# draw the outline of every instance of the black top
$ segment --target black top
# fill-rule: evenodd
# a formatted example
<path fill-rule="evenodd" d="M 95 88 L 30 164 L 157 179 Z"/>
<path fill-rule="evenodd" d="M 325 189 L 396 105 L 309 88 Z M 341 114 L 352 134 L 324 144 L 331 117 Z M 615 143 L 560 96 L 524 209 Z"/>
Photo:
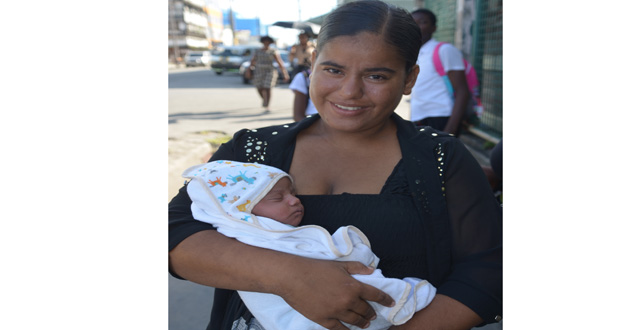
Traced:
<path fill-rule="evenodd" d="M 495 322 L 502 309 L 502 287 L 501 210 L 478 163 L 458 139 L 430 128 L 420 128 L 394 114 L 392 118 L 397 123 L 399 140 L 403 157 L 378 195 L 343 194 L 339 195 L 299 196 L 306 210 L 302 224 L 317 224 L 332 232 L 342 225 L 354 225 L 363 231 L 369 238 L 373 252 L 380 258 L 379 267 L 386 277 L 402 278 L 408 276 L 426 279 L 438 288 L 438 293 L 452 297 L 472 309 L 487 322 Z M 319 118 L 317 114 L 296 124 L 283 125 L 254 130 L 242 130 L 216 152 L 211 160 L 225 159 L 266 163 L 288 172 L 294 151 L 296 135 Z M 200 230 L 213 229 L 210 225 L 192 219 L 190 207 L 191 202 L 184 187 L 169 204 L 169 249 L 174 248 L 180 241 Z M 230 329 L 231 322 L 243 315 L 248 318 L 249 314 L 234 291 L 217 289 L 209 329 Z"/>
<path fill-rule="evenodd" d="M 420 219 L 410 215 L 415 214 L 415 205 L 410 196 L 411 192 L 406 181 L 403 163 L 400 161 L 379 195 L 356 194 L 328 195 L 299 195 L 300 200 L 307 210 L 300 225 L 311 224 L 322 226 L 332 234 L 340 227 L 349 225 L 353 223 L 368 237 L 373 251 L 380 259 L 379 266 L 384 276 L 394 278 L 415 277 L 424 279 L 428 277 L 425 239 Z"/>

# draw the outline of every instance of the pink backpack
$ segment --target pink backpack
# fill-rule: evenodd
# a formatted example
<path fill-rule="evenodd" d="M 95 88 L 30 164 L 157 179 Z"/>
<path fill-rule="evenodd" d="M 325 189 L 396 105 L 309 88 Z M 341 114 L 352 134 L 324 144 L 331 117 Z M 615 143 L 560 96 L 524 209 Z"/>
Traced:
<path fill-rule="evenodd" d="M 472 65 L 467 60 L 463 59 L 465 70 L 465 74 L 468 86 L 472 97 L 471 106 L 470 106 L 477 117 L 482 116 L 483 108 L 480 97 L 479 84 L 476 71 Z M 439 48 L 447 42 L 440 42 L 435 48 L 433 54 L 433 63 L 437 72 L 443 79 L 450 94 L 454 95 L 454 91 L 450 81 L 444 69 L 439 56 Z"/>

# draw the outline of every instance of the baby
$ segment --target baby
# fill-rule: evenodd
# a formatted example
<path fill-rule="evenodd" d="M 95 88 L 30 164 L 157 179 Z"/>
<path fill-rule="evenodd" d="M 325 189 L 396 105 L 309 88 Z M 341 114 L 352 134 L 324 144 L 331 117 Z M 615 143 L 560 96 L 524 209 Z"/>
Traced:
<path fill-rule="evenodd" d="M 291 177 L 280 169 L 262 164 L 227 161 L 215 161 L 189 168 L 183 172 L 183 176 L 192 180 L 188 183 L 187 190 L 192 202 L 191 209 L 195 219 L 212 224 L 221 233 L 247 244 L 311 258 L 344 261 L 358 261 L 368 266 L 376 268 L 380 260 L 371 250 L 368 238 L 355 226 L 340 227 L 332 236 L 324 228 L 314 225 L 299 226 L 304 214 L 304 207 L 296 196 Z M 370 275 L 351 275 L 358 280 L 376 287 L 390 295 L 395 300 L 395 307 L 386 307 L 374 302 L 369 302 L 378 314 L 367 329 L 387 329 L 393 325 L 404 324 L 416 312 L 427 306 L 434 297 L 436 290 L 428 281 L 410 277 L 402 280 L 384 277 L 378 268 Z M 263 293 L 239 291 L 239 295 L 257 320 L 267 329 L 325 329 L 297 312 L 279 296 Z M 348 325 L 352 330 L 358 327 Z"/>

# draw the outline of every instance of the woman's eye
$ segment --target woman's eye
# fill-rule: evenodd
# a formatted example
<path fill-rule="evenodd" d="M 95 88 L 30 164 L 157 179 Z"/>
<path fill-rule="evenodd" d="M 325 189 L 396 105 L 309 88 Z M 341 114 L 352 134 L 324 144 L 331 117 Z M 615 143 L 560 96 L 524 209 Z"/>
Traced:
<path fill-rule="evenodd" d="M 325 71 L 332 74 L 339 74 L 342 72 L 338 69 L 332 68 L 326 68 Z"/>
<path fill-rule="evenodd" d="M 378 80 L 383 80 L 388 79 L 384 76 L 380 75 L 372 75 L 368 76 L 370 80 L 375 80 L 380 81 Z"/>

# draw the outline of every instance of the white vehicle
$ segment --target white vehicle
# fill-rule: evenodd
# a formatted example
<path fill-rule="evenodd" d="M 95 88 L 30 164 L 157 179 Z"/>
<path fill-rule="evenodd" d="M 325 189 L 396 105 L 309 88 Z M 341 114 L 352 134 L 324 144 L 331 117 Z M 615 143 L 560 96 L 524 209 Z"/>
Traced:
<path fill-rule="evenodd" d="M 207 66 L 210 64 L 211 60 L 211 52 L 209 51 L 189 51 L 185 56 L 185 63 L 187 67 L 194 66 Z"/>

